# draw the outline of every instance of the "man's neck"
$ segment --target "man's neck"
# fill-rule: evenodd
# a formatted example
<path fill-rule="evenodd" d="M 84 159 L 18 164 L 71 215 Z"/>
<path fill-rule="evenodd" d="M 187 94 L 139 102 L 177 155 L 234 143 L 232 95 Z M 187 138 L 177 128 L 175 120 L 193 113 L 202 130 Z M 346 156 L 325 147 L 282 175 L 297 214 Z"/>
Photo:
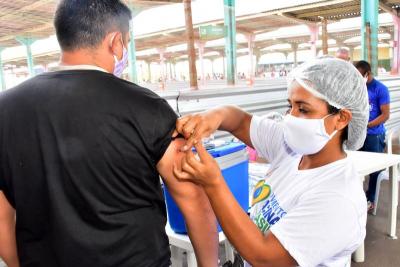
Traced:
<path fill-rule="evenodd" d="M 70 66 L 85 65 L 94 66 L 103 69 L 108 72 L 112 74 L 112 70 L 109 67 L 96 57 L 96 53 L 95 51 L 83 50 L 77 50 L 79 51 L 75 51 L 69 52 L 63 51 L 61 57 L 61 62 L 60 62 L 62 66 Z"/>

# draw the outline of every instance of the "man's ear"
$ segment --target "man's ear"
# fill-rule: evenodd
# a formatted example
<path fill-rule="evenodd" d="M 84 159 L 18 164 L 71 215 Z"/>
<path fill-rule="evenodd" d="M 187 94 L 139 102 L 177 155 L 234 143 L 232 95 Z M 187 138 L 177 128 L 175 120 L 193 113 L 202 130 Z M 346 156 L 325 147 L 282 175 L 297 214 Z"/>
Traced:
<path fill-rule="evenodd" d="M 123 54 L 123 53 L 122 34 L 119 32 L 112 32 L 114 33 L 109 33 L 106 37 L 107 40 L 109 44 L 110 51 L 113 55 L 117 57 L 118 60 L 122 60 Z"/>

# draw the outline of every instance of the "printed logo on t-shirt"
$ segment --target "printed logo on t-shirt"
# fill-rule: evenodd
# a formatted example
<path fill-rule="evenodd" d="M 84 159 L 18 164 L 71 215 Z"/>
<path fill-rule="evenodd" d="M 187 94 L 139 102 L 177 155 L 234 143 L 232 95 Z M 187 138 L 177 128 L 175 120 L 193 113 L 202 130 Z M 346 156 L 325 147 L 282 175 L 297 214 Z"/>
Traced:
<path fill-rule="evenodd" d="M 263 181 L 260 181 L 256 186 L 255 191 L 254 189 L 252 204 L 253 206 L 258 203 L 263 207 L 258 211 L 253 218 L 253 220 L 259 229 L 264 233 L 269 230 L 271 226 L 278 222 L 282 217 L 286 215 L 287 212 L 281 207 L 275 195 L 272 191 L 270 186 Z M 266 203 L 260 203 L 264 201 Z"/>
<path fill-rule="evenodd" d="M 268 198 L 271 192 L 270 186 L 266 184 L 265 183 L 263 180 L 260 180 L 256 185 L 254 189 L 252 201 L 252 206 Z"/>

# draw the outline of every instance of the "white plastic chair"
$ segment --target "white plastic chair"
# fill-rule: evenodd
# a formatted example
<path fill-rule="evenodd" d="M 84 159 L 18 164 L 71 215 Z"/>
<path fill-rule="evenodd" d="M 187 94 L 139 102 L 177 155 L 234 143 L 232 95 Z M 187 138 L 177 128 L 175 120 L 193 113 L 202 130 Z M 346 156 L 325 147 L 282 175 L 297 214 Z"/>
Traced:
<path fill-rule="evenodd" d="M 372 214 L 376 216 L 377 210 L 379 199 L 379 195 L 381 182 L 384 180 L 389 180 L 389 175 L 388 170 L 384 170 L 378 175 L 376 187 L 376 191 L 374 203 L 375 205 Z"/>
<path fill-rule="evenodd" d="M 389 173 L 388 169 L 383 170 L 378 176 L 377 180 L 375 197 L 374 204 L 375 204 L 374 209 L 372 213 L 374 215 L 376 215 L 378 206 L 380 189 L 381 183 L 384 180 L 389 180 Z M 400 126 L 398 126 L 392 129 L 391 129 L 387 135 L 387 151 L 388 155 L 393 153 L 392 146 L 393 137 L 396 133 L 400 131 Z M 400 139 L 400 135 L 398 138 Z"/>

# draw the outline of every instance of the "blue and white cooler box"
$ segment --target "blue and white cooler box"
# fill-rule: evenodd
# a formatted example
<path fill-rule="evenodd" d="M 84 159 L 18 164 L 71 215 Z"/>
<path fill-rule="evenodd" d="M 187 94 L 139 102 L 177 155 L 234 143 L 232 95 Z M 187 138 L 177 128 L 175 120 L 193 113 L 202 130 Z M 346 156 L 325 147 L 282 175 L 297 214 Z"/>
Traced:
<path fill-rule="evenodd" d="M 246 147 L 243 143 L 235 142 L 231 142 L 208 150 L 209 154 L 213 156 L 218 163 L 224 178 L 231 191 L 245 212 L 247 212 L 249 207 L 249 179 L 248 168 L 249 162 Z M 187 233 L 183 216 L 176 204 L 169 193 L 166 187 L 164 185 L 164 190 L 167 208 L 168 220 L 171 227 L 174 232 L 182 234 L 186 234 Z M 218 224 L 218 231 L 222 230 Z"/>

